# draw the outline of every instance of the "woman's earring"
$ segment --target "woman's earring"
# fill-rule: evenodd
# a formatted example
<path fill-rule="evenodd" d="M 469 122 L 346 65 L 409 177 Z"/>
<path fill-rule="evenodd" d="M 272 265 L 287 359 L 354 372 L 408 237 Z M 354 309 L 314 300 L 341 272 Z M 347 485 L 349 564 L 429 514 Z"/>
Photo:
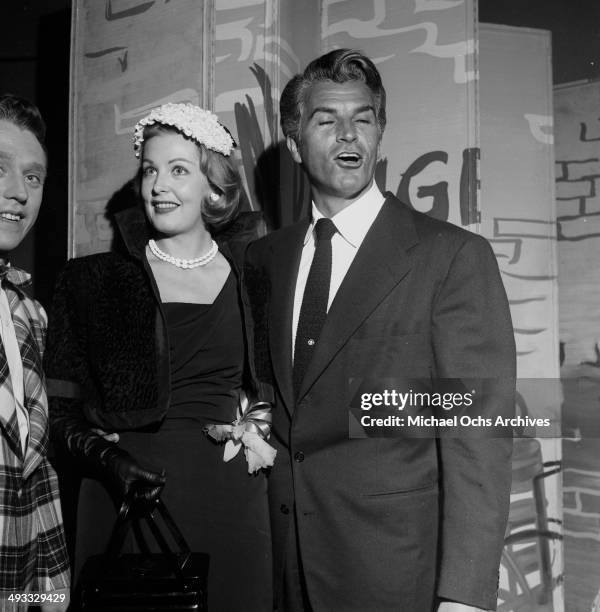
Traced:
<path fill-rule="evenodd" d="M 210 196 L 210 200 L 213 202 L 217 202 L 220 198 L 220 195 L 215 192 L 211 192 Z"/>

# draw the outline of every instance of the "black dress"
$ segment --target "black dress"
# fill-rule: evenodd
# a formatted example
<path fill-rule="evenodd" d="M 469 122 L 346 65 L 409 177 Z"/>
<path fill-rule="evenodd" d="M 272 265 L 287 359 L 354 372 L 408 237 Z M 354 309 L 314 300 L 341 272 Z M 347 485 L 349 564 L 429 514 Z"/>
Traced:
<path fill-rule="evenodd" d="M 171 399 L 169 412 L 157 432 L 121 432 L 119 445 L 145 466 L 166 470 L 166 483 L 161 496 L 193 550 L 210 554 L 208 593 L 210 611 L 267 610 L 272 608 L 270 543 L 265 479 L 263 474 L 249 475 L 243 451 L 227 464 L 223 460 L 223 448 L 202 433 L 202 428 L 209 423 L 228 423 L 235 419 L 236 392 L 241 386 L 245 351 L 242 321 L 234 275 L 231 273 L 213 304 L 164 303 L 163 308 L 167 321 L 171 351 Z M 95 503 L 94 512 L 90 507 L 90 516 L 98 517 L 98 495 L 84 495 L 82 490 L 79 513 L 82 517 L 82 503 Z M 79 529 L 78 540 L 90 541 Z M 88 527 L 98 532 L 97 525 Z"/>

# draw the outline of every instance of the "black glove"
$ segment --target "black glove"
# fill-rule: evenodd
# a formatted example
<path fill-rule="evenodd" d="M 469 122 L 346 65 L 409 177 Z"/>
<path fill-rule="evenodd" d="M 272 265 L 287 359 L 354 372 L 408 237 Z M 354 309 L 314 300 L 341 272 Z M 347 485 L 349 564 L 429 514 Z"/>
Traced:
<path fill-rule="evenodd" d="M 164 472 L 160 473 L 142 467 L 132 456 L 91 429 L 89 423 L 78 414 L 71 411 L 51 419 L 51 430 L 54 441 L 63 444 L 70 455 L 82 459 L 102 477 L 106 477 L 119 496 L 126 496 L 133 488 L 136 497 L 150 501 L 157 498 L 166 481 Z"/>
<path fill-rule="evenodd" d="M 166 481 L 164 470 L 160 473 L 144 468 L 127 452 L 114 446 L 103 451 L 100 456 L 100 462 L 106 474 L 117 491 L 123 498 L 133 490 L 135 497 L 148 501 L 157 499 Z"/>

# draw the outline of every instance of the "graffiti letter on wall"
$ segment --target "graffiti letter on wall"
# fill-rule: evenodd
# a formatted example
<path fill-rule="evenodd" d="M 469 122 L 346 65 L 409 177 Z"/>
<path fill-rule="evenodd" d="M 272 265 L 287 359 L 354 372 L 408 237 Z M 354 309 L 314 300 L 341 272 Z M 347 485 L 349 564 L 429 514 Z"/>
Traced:
<path fill-rule="evenodd" d="M 119 46 L 120 47 L 112 47 L 98 51 L 92 52 L 88 52 L 83 55 L 88 58 L 98 58 L 108 54 L 113 53 L 127 49 L 127 47 L 123 47 Z"/>
<path fill-rule="evenodd" d="M 600 137 L 588 137 L 588 127 L 586 123 L 582 122 L 580 124 L 580 141 L 584 142 L 588 142 L 599 141 Z"/>
<path fill-rule="evenodd" d="M 479 222 L 481 213 L 478 209 L 478 201 L 477 197 L 479 185 L 478 166 L 479 155 L 480 151 L 479 148 L 468 148 L 463 151 L 463 160 L 460 179 L 460 208 L 461 224 L 464 226 Z"/>
<path fill-rule="evenodd" d="M 112 6 L 112 0 L 107 0 L 105 11 L 105 17 L 107 21 L 111 21 L 125 18 L 140 14 L 150 9 L 154 4 L 155 0 L 150 0 L 139 5 L 120 11 L 113 11 Z"/>
<path fill-rule="evenodd" d="M 448 154 L 443 151 L 434 151 L 425 154 L 416 159 L 407 169 L 403 174 L 397 193 L 397 197 L 402 201 L 414 207 L 410 197 L 409 191 L 411 180 L 419 174 L 429 165 L 434 162 L 439 162 L 447 164 L 448 158 Z M 447 220 L 449 211 L 448 184 L 445 180 L 434 185 L 420 187 L 417 193 L 418 197 L 433 197 L 433 203 L 431 208 L 428 212 L 429 215 L 442 220 Z"/>
<path fill-rule="evenodd" d="M 240 52 L 237 61 L 244 61 L 249 59 L 251 53 L 253 42 L 253 34 L 251 30 L 248 26 L 253 22 L 253 17 L 218 25 L 216 27 L 215 39 L 219 41 L 240 39 Z M 230 57 L 230 54 L 216 58 L 217 63 L 221 62 Z"/>
<path fill-rule="evenodd" d="M 554 222 L 543 219 L 523 218 L 512 218 L 494 217 L 494 237 L 508 237 L 531 238 L 550 240 L 556 238 L 556 226 Z"/>
<path fill-rule="evenodd" d="M 113 53 L 119 52 L 125 50 L 124 54 L 120 57 L 117 57 L 117 59 L 121 68 L 121 72 L 125 72 L 127 70 L 127 66 L 128 52 L 127 47 L 113 47 L 102 50 L 93 52 L 85 53 L 84 56 L 91 59 L 95 59 Z"/>
<path fill-rule="evenodd" d="M 475 42 L 471 39 L 449 44 L 441 45 L 437 44 L 438 32 L 437 24 L 428 22 L 420 24 L 426 31 L 426 40 L 422 45 L 412 50 L 411 53 L 420 52 L 439 58 L 446 58 L 454 60 L 454 82 L 458 84 L 468 82 L 474 80 L 477 76 L 475 70 L 466 70 L 466 56 L 474 54 L 475 48 Z"/>
<path fill-rule="evenodd" d="M 369 20 L 362 20 L 354 18 L 349 18 L 333 23 L 324 22 L 322 35 L 324 39 L 333 35 L 344 32 L 356 39 L 365 39 L 376 38 L 421 30 L 425 30 L 425 41 L 419 46 L 413 49 L 411 53 L 420 52 L 438 58 L 454 60 L 454 83 L 465 83 L 476 79 L 476 73 L 472 70 L 467 70 L 466 56 L 475 53 L 475 41 L 470 39 L 448 44 L 438 44 L 438 24 L 431 22 L 424 22 L 403 27 L 386 29 L 380 27 L 385 21 L 386 17 L 385 0 L 373 0 L 373 18 Z M 327 17 L 329 5 L 333 4 L 332 0 L 324 0 L 323 13 Z"/>
<path fill-rule="evenodd" d="M 199 100 L 199 95 L 196 90 L 187 88 L 180 90 L 160 99 L 152 101 L 144 105 L 123 112 L 115 103 L 114 107 L 115 129 L 115 135 L 124 134 L 129 134 L 137 121 L 151 110 L 167 102 L 180 103 L 190 102 L 197 105 Z"/>
<path fill-rule="evenodd" d="M 415 0 L 415 13 L 426 11 L 431 11 L 446 10 L 462 4 L 463 4 L 464 0 Z"/>
<path fill-rule="evenodd" d="M 478 182 L 477 163 L 479 156 L 479 148 L 464 149 L 460 180 L 460 187 L 459 200 L 461 224 L 465 226 L 478 222 L 480 218 L 480 213 L 477 208 L 477 196 Z M 410 196 L 410 186 L 412 179 L 424 171 L 426 167 L 435 162 L 448 164 L 448 154 L 444 151 L 434 151 L 422 155 L 411 164 L 403 174 L 396 194 L 399 199 L 415 208 Z M 433 197 L 433 203 L 427 214 L 433 217 L 443 220 L 448 220 L 449 214 L 448 181 L 440 181 L 434 184 L 419 187 L 417 191 L 417 198 Z"/>
<path fill-rule="evenodd" d="M 503 239 L 491 238 L 489 241 L 493 249 L 495 255 L 498 260 L 509 259 L 508 264 L 514 264 L 519 262 L 522 250 L 522 238 L 511 238 Z"/>
<path fill-rule="evenodd" d="M 543 144 L 553 144 L 554 140 L 552 132 L 553 124 L 553 116 L 526 113 L 524 116 L 528 122 L 530 131 L 534 138 Z M 545 128 L 549 131 L 544 131 Z"/>

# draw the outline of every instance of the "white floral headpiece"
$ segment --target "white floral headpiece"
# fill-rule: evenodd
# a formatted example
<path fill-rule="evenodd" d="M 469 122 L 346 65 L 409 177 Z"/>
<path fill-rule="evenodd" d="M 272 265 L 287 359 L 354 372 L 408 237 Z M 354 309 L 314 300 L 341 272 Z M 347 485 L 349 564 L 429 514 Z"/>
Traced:
<path fill-rule="evenodd" d="M 175 127 L 185 135 L 193 139 L 207 148 L 227 156 L 229 156 L 235 144 L 230 134 L 219 122 L 216 114 L 189 103 L 167 103 L 154 109 L 136 124 L 134 131 L 133 143 L 135 155 L 139 158 L 143 141 L 144 128 L 154 123 L 158 123 Z"/>

